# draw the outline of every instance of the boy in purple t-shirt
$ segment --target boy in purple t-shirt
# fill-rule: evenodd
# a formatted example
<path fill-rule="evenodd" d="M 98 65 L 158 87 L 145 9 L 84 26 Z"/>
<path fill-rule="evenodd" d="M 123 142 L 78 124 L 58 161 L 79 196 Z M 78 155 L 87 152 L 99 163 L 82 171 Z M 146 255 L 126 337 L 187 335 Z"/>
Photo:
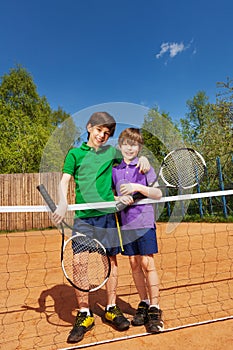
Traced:
<path fill-rule="evenodd" d="M 133 128 L 126 128 L 119 136 L 118 143 L 123 156 L 122 162 L 117 166 L 113 168 L 113 182 L 117 196 L 114 198 L 129 206 L 120 212 L 121 226 L 124 246 L 123 255 L 129 256 L 129 259 L 133 277 L 139 296 L 141 300 L 132 322 L 133 326 L 139 326 L 145 324 L 148 332 L 153 333 L 159 332 L 163 329 L 162 312 L 159 306 L 159 281 L 154 261 L 153 254 L 158 252 L 154 211 L 152 204 L 136 205 L 129 205 L 133 203 L 132 194 L 136 192 L 140 192 L 145 196 L 154 199 L 160 199 L 162 195 L 161 190 L 157 187 L 159 183 L 155 183 L 151 188 L 150 186 L 156 179 L 156 175 L 152 167 L 147 174 L 140 173 L 137 166 L 138 158 L 138 154 L 141 149 L 143 142 L 139 129 Z"/>

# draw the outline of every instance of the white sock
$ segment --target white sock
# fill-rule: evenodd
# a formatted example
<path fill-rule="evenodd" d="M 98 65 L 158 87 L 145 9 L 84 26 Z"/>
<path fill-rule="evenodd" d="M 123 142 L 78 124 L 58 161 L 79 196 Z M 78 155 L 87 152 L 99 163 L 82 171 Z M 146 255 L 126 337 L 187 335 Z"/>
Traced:
<path fill-rule="evenodd" d="M 154 304 L 149 306 L 151 307 L 149 308 L 153 307 L 157 307 L 155 308 L 160 309 L 159 304 Z"/>
<path fill-rule="evenodd" d="M 149 307 L 150 303 L 149 299 L 145 299 L 141 301 L 144 302 L 145 302 Z"/>
<path fill-rule="evenodd" d="M 107 312 L 109 309 L 110 308 L 116 306 L 116 304 L 108 304 L 106 307 Z"/>
<path fill-rule="evenodd" d="M 88 317 L 89 315 L 90 317 L 90 309 L 88 308 L 81 307 L 79 311 L 82 312 L 86 312 Z"/>

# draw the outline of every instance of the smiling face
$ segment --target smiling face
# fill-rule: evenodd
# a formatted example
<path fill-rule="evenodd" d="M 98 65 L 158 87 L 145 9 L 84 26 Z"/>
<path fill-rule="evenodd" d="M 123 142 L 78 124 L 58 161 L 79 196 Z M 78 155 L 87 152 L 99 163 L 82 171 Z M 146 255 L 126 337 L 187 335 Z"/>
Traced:
<path fill-rule="evenodd" d="M 138 142 L 133 142 L 130 140 L 124 140 L 124 142 L 120 145 L 120 149 L 125 162 L 128 164 L 134 159 L 137 157 L 140 150 L 140 146 Z"/>
<path fill-rule="evenodd" d="M 89 133 L 89 139 L 87 143 L 87 145 L 96 149 L 97 149 L 105 144 L 111 135 L 111 133 L 108 127 L 99 125 L 91 126 L 91 124 L 90 123 L 87 127 L 87 129 Z"/>
<path fill-rule="evenodd" d="M 123 156 L 125 162 L 128 164 L 135 158 L 137 157 L 139 152 L 142 148 L 143 142 L 142 136 L 139 129 L 137 128 L 125 128 L 127 129 L 123 130 L 119 136 L 118 141 L 119 146 Z"/>

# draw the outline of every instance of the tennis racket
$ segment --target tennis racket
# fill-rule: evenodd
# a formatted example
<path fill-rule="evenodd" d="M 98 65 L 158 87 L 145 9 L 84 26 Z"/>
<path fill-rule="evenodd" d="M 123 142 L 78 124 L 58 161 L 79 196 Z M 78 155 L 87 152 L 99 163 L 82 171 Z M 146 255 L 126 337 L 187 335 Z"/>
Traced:
<path fill-rule="evenodd" d="M 162 163 L 157 177 L 155 181 L 150 185 L 151 187 L 161 178 L 164 184 L 158 188 L 167 188 L 188 189 L 194 187 L 202 181 L 206 172 L 206 164 L 204 158 L 195 150 L 191 148 L 180 148 L 172 151 L 168 154 L 164 158 Z M 116 208 L 118 212 L 123 209 L 127 206 L 120 201 L 116 203 Z M 136 193 L 132 195 L 134 201 L 139 199 L 146 198 L 140 193 Z"/>
<path fill-rule="evenodd" d="M 110 260 L 105 248 L 98 240 L 89 238 L 82 233 L 76 231 L 63 220 L 60 225 L 62 237 L 61 256 L 61 264 L 63 272 L 66 278 L 71 285 L 81 291 L 86 292 L 91 292 L 100 289 L 107 281 L 109 277 L 111 269 Z M 57 208 L 43 184 L 37 186 L 37 188 L 50 209 L 53 213 Z M 65 239 L 65 228 L 70 230 L 70 237 L 66 241 Z"/>

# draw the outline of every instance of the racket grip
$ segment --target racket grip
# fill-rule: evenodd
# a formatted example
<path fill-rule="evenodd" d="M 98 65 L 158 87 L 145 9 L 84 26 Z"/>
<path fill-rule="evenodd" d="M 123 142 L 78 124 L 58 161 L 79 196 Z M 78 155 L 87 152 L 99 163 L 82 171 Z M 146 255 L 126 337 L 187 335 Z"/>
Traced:
<path fill-rule="evenodd" d="M 117 211 L 120 211 L 126 208 L 127 206 L 127 205 L 119 201 L 119 202 L 116 203 L 116 207 Z M 138 192 L 134 194 L 133 195 L 132 197 L 134 201 L 137 200 L 145 198 L 147 198 L 140 193 Z"/>
<path fill-rule="evenodd" d="M 127 207 L 128 206 L 120 201 L 119 200 L 116 204 L 116 210 L 119 211 L 120 211 Z"/>
<path fill-rule="evenodd" d="M 134 201 L 137 200 L 145 198 L 148 198 L 146 197 L 139 192 L 138 192 L 133 195 L 133 199 Z"/>
<path fill-rule="evenodd" d="M 39 185 L 38 184 L 37 188 L 40 193 L 45 201 L 52 212 L 56 212 L 54 211 L 58 208 L 57 207 L 50 196 L 43 184 Z"/>

